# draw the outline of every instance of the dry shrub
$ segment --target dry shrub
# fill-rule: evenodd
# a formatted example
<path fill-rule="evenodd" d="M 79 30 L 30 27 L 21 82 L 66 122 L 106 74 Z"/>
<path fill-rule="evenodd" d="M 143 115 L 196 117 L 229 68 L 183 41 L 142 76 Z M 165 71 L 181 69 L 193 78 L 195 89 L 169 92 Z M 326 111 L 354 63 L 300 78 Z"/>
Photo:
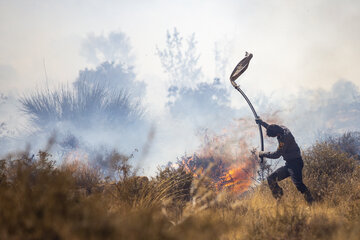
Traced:
<path fill-rule="evenodd" d="M 76 163 L 64 165 L 56 169 L 54 161 L 49 160 L 50 155 L 41 151 L 37 157 L 28 157 L 27 153 L 1 160 L 0 165 L 0 174 L 1 178 L 0 187 L 0 239 L 191 239 L 194 235 L 201 239 L 217 239 L 221 232 L 215 227 L 216 219 L 207 220 L 209 215 L 201 215 L 191 216 L 181 223 L 174 225 L 164 213 L 164 208 L 172 209 L 179 206 L 175 203 L 166 206 L 166 202 L 188 201 L 187 194 L 184 190 L 190 191 L 188 175 L 183 171 L 166 169 L 160 172 L 158 177 L 149 181 L 142 177 L 132 175 L 124 176 L 115 183 L 103 182 L 104 190 L 96 192 L 92 191 L 85 195 L 77 193 L 79 189 L 86 187 L 97 182 L 90 178 L 98 179 L 91 168 L 87 164 Z M 125 170 L 125 166 L 120 164 L 119 168 L 129 173 L 129 169 Z M 111 196 L 117 201 L 110 200 Z"/>
<path fill-rule="evenodd" d="M 309 207 L 288 178 L 280 183 L 284 190 L 284 196 L 278 203 L 272 196 L 266 183 L 257 186 L 240 196 L 213 190 L 206 169 L 195 177 L 187 173 L 181 168 L 164 168 L 159 170 L 156 177 L 149 179 L 138 175 L 129 162 L 129 157 L 115 152 L 106 159 L 112 168 L 113 175 L 106 178 L 90 165 L 79 162 L 68 163 L 58 168 L 47 152 L 41 152 L 36 156 L 30 157 L 25 153 L 9 157 L 0 161 L 0 239 L 150 239 L 201 239 L 291 239 L 358 239 L 360 226 L 360 180 L 359 168 L 356 158 L 327 142 L 315 144 L 304 153 L 304 181 L 320 200 Z M 80 189 L 92 189 L 86 194 L 77 194 Z"/>
<path fill-rule="evenodd" d="M 110 236 L 116 230 L 107 215 L 105 208 L 92 199 L 81 198 L 72 191 L 76 188 L 74 178 L 67 172 L 61 171 L 55 168 L 53 161 L 48 160 L 49 155 L 44 152 L 40 152 L 37 157 L 30 157 L 26 154 L 19 156 L 13 156 L 2 160 L 1 169 L 4 177 L 1 182 L 0 187 L 0 206 L 1 210 L 0 219 L 0 239 L 92 239 Z"/>
<path fill-rule="evenodd" d="M 125 178 L 120 181 L 110 183 L 111 188 L 107 188 L 107 192 L 111 194 L 113 198 L 113 202 L 112 204 L 114 209 L 117 208 L 134 208 L 139 207 L 139 199 L 143 194 L 143 193 L 148 186 L 148 181 L 147 177 L 130 176 Z"/>
<path fill-rule="evenodd" d="M 347 198 L 355 198 L 359 199 L 360 195 L 353 190 L 358 186 L 359 178 L 359 165 L 356 159 L 352 156 L 345 152 L 340 150 L 337 146 L 332 143 L 326 142 L 317 143 L 306 151 L 304 153 L 304 178 L 307 185 L 312 191 L 314 196 L 319 200 L 324 198 L 337 204 L 341 201 Z"/>
<path fill-rule="evenodd" d="M 354 155 L 340 147 L 336 142 L 325 141 L 317 143 L 303 153 L 304 161 L 304 180 L 318 201 L 311 206 L 307 205 L 302 196 L 297 190 L 289 178 L 279 183 L 284 189 L 284 197 L 278 202 L 273 199 L 266 183 L 260 185 L 244 199 L 236 201 L 230 206 L 230 210 L 225 209 L 225 217 L 228 223 L 232 223 L 239 228 L 231 230 L 225 235 L 230 239 L 347 239 L 358 239 L 358 230 L 360 226 L 360 170 L 357 155 Z"/>
<path fill-rule="evenodd" d="M 159 190 L 159 196 L 161 196 L 161 199 L 167 199 L 172 198 L 172 206 L 183 207 L 186 202 L 190 201 L 190 194 L 191 186 L 193 178 L 192 174 L 186 172 L 182 167 L 176 168 L 171 167 L 167 167 L 163 169 L 158 169 L 158 172 L 156 176 L 152 181 L 153 187 Z"/>
<path fill-rule="evenodd" d="M 112 210 L 115 211 L 121 209 L 125 209 L 134 208 L 138 206 L 138 199 L 142 196 L 145 189 L 148 188 L 149 181 L 147 177 L 137 176 L 137 170 L 133 168 L 129 162 L 132 156 L 123 155 L 115 151 L 108 155 L 109 156 L 102 157 L 102 163 L 106 163 L 106 177 L 102 180 L 104 180 L 101 185 L 101 189 L 108 200 Z"/>
<path fill-rule="evenodd" d="M 104 197 L 108 200 L 111 211 L 137 210 L 141 209 L 160 208 L 171 220 L 176 221 L 180 216 L 183 208 L 190 199 L 190 191 L 192 180 L 192 175 L 187 173 L 181 168 L 171 168 L 173 167 L 160 168 L 156 176 L 150 180 L 144 176 L 138 176 L 136 171 L 129 163 L 130 157 L 115 152 L 106 158 L 113 176 L 108 176 L 102 184 Z"/>
<path fill-rule="evenodd" d="M 100 171 L 100 169 L 89 165 L 89 163 L 81 161 L 80 159 L 75 159 L 75 160 L 71 162 L 65 161 L 62 163 L 61 168 L 62 171 L 66 172 L 72 176 L 75 182 L 75 185 L 78 189 L 85 190 L 87 195 L 93 192 L 94 188 L 96 188 L 100 183 L 102 177 Z"/>
<path fill-rule="evenodd" d="M 150 180 L 146 177 L 132 175 L 122 179 L 113 184 L 113 188 L 108 188 L 107 194 L 112 200 L 112 204 L 111 202 L 112 209 L 131 209 L 133 210 L 150 209 L 156 208 L 161 210 L 163 215 L 167 216 L 168 221 L 177 222 L 181 217 L 182 212 L 186 204 L 190 199 L 190 191 L 192 179 L 192 176 L 181 169 L 169 168 L 165 168 L 163 169 L 159 169 L 158 175 Z"/>

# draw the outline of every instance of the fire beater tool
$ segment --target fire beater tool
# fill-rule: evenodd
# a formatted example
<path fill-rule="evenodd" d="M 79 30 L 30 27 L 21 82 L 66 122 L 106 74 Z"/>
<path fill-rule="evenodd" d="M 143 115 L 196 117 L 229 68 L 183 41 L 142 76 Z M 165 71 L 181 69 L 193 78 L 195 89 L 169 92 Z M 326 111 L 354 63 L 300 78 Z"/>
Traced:
<path fill-rule="evenodd" d="M 248 104 L 256 120 L 257 119 L 259 118 L 252 104 L 249 99 L 239 86 L 235 81 L 245 72 L 249 65 L 251 58 L 252 60 L 253 54 L 246 52 L 244 57 L 237 65 L 233 71 L 230 76 L 230 81 L 234 88 L 241 93 L 241 94 L 244 98 Z M 262 129 L 260 124 L 258 124 L 259 128 L 261 147 L 261 151 L 264 151 L 264 145 L 263 134 Z M 261 157 L 261 163 L 263 163 L 263 157 Z"/>

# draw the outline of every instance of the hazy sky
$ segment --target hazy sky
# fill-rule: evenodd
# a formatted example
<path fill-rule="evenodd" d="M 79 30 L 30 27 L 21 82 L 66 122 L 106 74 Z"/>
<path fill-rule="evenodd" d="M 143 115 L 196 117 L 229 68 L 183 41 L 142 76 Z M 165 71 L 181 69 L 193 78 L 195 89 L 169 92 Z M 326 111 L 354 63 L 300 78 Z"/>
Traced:
<path fill-rule="evenodd" d="M 97 54 L 109 36 L 115 36 L 110 47 L 126 46 L 119 50 L 121 61 L 127 61 L 135 67 L 136 80 L 145 82 L 147 86 L 147 93 L 145 101 L 149 113 L 164 113 L 168 83 L 156 52 L 156 47 L 165 48 L 166 31 L 176 28 L 185 39 L 195 32 L 200 65 L 203 73 L 203 81 L 212 81 L 214 77 L 221 77 L 221 83 L 231 89 L 228 78 L 234 66 L 243 58 L 245 50 L 252 52 L 254 57 L 249 68 L 242 78 L 241 84 L 252 100 L 258 94 L 265 94 L 273 100 L 288 99 L 293 93 L 297 107 L 302 104 L 301 94 L 313 90 L 317 93 L 325 93 L 314 89 L 325 88 L 329 94 L 337 93 L 332 84 L 341 79 L 353 82 L 350 89 L 360 85 L 360 69 L 357 65 L 360 61 L 360 0 L 313 0 L 309 1 L 267 0 L 253 0 L 249 1 L 233 0 L 222 1 L 208 0 L 204 1 L 176 0 L 169 1 L 161 0 L 151 1 L 91 0 L 63 1 L 0 0 L 0 93 L 13 92 L 12 99 L 16 103 L 16 97 L 45 85 L 46 74 L 50 85 L 55 86 L 61 83 L 70 83 L 76 80 L 80 70 L 87 68 L 95 68 L 103 58 Z M 195 141 L 185 141 L 193 129 L 178 128 L 181 133 L 171 131 L 173 122 L 169 122 L 167 127 L 158 128 L 158 135 L 167 141 L 173 141 L 167 151 L 162 152 L 154 146 L 157 155 L 149 159 L 164 159 L 173 160 L 185 151 L 194 149 Z M 6 121 L 15 123 L 18 117 L 12 112 L 17 108 L 10 105 L 2 109 L 2 113 L 9 116 Z M 227 64 L 221 74 L 215 60 L 215 44 L 219 55 Z M 239 104 L 245 106 L 245 102 L 236 91 L 230 91 L 232 95 L 232 106 Z M 128 51 L 127 44 L 131 45 L 132 51 Z M 257 106 L 262 116 L 264 110 Z M 85 52 L 93 47 L 93 53 Z M 285 105 L 277 101 L 276 105 Z"/>
<path fill-rule="evenodd" d="M 358 63 L 360 62 L 360 2 L 355 0 L 338 0 L 288 1 L 284 0 L 268 1 L 189 1 L 185 0 L 179 1 L 112 1 L 108 0 L 100 1 L 90 0 L 66 1 L 41 0 L 8 1 L 0 0 L 0 82 L 2 90 L 14 87 L 25 89 L 30 86 L 40 85 L 44 80 L 44 59 L 49 81 L 56 82 L 74 81 L 79 70 L 93 65 L 80 54 L 82 44 L 89 34 L 101 35 L 116 31 L 124 32 L 129 38 L 133 51 L 138 78 L 147 79 L 150 86 L 155 80 L 149 76 L 160 76 L 157 81 L 161 81 L 162 70 L 158 58 L 155 54 L 156 45 L 163 46 L 165 42 L 166 30 L 176 27 L 183 36 L 187 36 L 194 32 L 197 40 L 201 63 L 206 77 L 210 78 L 214 77 L 214 44 L 218 43 L 222 48 L 222 54 L 229 60 L 228 74 L 241 58 L 246 50 L 255 53 L 251 68 L 247 73 L 248 80 L 243 84 L 250 89 L 259 87 L 264 91 L 283 91 L 283 89 L 294 91 L 300 87 L 316 88 L 320 87 L 329 88 L 337 79 L 346 79 L 360 84 Z"/>

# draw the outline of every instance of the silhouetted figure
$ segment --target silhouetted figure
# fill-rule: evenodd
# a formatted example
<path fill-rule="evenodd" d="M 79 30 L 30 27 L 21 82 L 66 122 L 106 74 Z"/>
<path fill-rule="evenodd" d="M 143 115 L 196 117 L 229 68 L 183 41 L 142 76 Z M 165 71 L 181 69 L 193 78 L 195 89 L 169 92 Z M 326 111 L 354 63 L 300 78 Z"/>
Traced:
<path fill-rule="evenodd" d="M 282 156 L 285 161 L 285 166 L 281 167 L 274 172 L 267 178 L 269 186 L 272 192 L 273 196 L 277 199 L 281 198 L 283 194 L 282 188 L 278 185 L 278 181 L 280 181 L 290 176 L 297 189 L 303 194 L 306 201 L 311 204 L 314 200 L 310 192 L 306 186 L 303 182 L 302 176 L 303 162 L 300 150 L 293 136 L 290 131 L 286 127 L 273 124 L 270 125 L 259 118 L 255 120 L 257 124 L 261 124 L 266 130 L 267 136 L 272 137 L 277 137 L 279 145 L 275 152 L 266 152 L 260 151 L 259 157 L 263 157 L 267 158 L 274 159 L 278 158 Z"/>

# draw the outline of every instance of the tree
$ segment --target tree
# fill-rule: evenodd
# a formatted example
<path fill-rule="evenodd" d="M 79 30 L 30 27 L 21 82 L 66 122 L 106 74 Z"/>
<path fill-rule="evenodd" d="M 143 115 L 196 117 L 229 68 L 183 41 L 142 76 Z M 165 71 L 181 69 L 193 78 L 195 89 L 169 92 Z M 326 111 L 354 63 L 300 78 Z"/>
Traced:
<path fill-rule="evenodd" d="M 200 55 L 197 53 L 196 48 L 195 34 L 194 33 L 187 39 L 185 45 L 182 37 L 175 27 L 172 34 L 167 30 L 166 48 L 160 50 L 157 46 L 157 55 L 159 56 L 162 66 L 164 70 L 168 75 L 170 80 L 170 86 L 168 90 L 169 95 L 168 95 L 170 103 L 173 99 L 174 101 L 178 94 L 178 90 L 183 87 L 187 88 L 190 87 L 194 87 L 196 83 L 200 78 L 202 74 L 201 67 L 198 66 L 198 62 Z"/>

